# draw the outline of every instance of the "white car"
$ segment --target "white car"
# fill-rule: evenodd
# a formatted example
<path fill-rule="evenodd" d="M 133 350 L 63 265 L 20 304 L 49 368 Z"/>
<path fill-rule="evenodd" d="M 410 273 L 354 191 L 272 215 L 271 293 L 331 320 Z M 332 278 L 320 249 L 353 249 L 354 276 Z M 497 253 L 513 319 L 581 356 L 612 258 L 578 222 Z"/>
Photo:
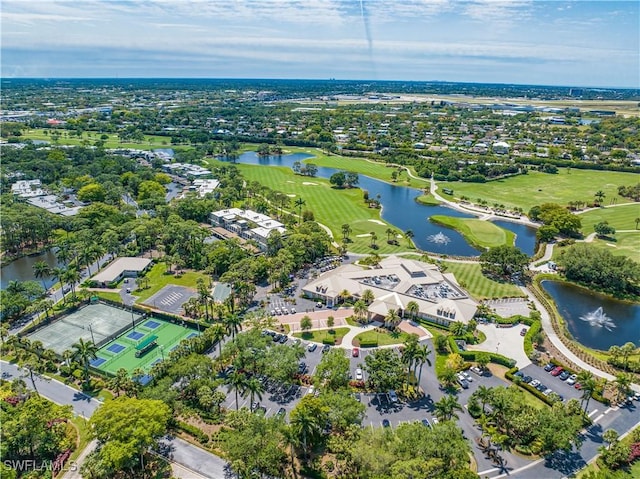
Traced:
<path fill-rule="evenodd" d="M 312 385 L 307 392 L 307 395 L 314 395 L 315 391 L 315 386 Z"/>
<path fill-rule="evenodd" d="M 577 376 L 576 374 L 572 374 L 566 381 L 567 384 L 569 385 L 573 385 L 575 384 L 577 380 Z"/>
<path fill-rule="evenodd" d="M 535 388 L 536 387 L 540 385 L 540 381 L 536 379 L 532 380 L 534 381 L 531 381 L 530 385 Z"/>
<path fill-rule="evenodd" d="M 464 378 L 465 379 L 469 382 L 473 382 L 473 379 L 469 373 L 465 371 L 464 371 L 460 373 Z"/>
<path fill-rule="evenodd" d="M 361 369 L 359 368 L 357 368 L 355 372 L 355 376 L 356 380 L 363 380 L 363 373 Z"/>

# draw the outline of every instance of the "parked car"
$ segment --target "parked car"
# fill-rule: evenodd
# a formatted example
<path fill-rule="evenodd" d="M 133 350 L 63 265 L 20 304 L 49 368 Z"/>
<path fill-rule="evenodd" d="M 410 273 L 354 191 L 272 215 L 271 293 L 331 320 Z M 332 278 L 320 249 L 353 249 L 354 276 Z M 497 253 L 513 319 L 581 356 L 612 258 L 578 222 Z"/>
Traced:
<path fill-rule="evenodd" d="M 289 339 L 290 338 L 286 335 L 281 335 L 279 342 L 283 344 L 285 344 Z"/>
<path fill-rule="evenodd" d="M 465 376 L 458 375 L 457 378 L 457 380 L 460 385 L 463 389 L 467 389 L 469 388 L 469 384 L 467 380 L 463 377 Z"/>
<path fill-rule="evenodd" d="M 315 386 L 312 385 L 307 392 L 307 395 L 314 395 L 314 394 L 316 390 L 315 391 Z"/>
<path fill-rule="evenodd" d="M 531 376 L 524 376 L 522 379 L 523 382 L 526 383 L 531 383 L 532 379 L 533 380 Z"/>
<path fill-rule="evenodd" d="M 553 394 L 553 390 L 549 388 L 548 388 L 544 390 L 543 393 L 545 396 L 549 396 L 552 392 Z"/>
<path fill-rule="evenodd" d="M 547 386 L 541 383 L 535 388 L 539 391 L 542 392 L 549 388 L 547 388 Z"/>
<path fill-rule="evenodd" d="M 435 425 L 439 423 L 439 421 L 437 417 L 433 417 L 432 420 L 432 424 Z"/>
<path fill-rule="evenodd" d="M 330 345 L 326 344 L 322 347 L 322 353 L 326 353 L 327 352 L 331 349 Z"/>
<path fill-rule="evenodd" d="M 480 376 L 484 375 L 483 374 L 483 372 L 479 367 L 475 366 L 472 366 L 469 370 L 476 374 Z"/>
<path fill-rule="evenodd" d="M 431 424 L 428 419 L 425 418 L 421 420 L 422 424 L 427 427 L 431 427 Z"/>
<path fill-rule="evenodd" d="M 556 366 L 554 364 L 550 363 L 549 363 L 543 367 L 546 372 L 549 372 L 553 370 Z"/>
<path fill-rule="evenodd" d="M 307 348 L 308 351 L 310 352 L 314 352 L 317 348 L 317 344 L 313 343 L 310 343 Z"/>
<path fill-rule="evenodd" d="M 514 377 L 515 376 L 522 378 L 524 377 L 524 373 L 522 371 L 518 371 L 514 373 Z"/>
<path fill-rule="evenodd" d="M 530 382 L 530 385 L 535 388 L 536 387 L 540 384 L 540 381 L 536 379 L 535 379 Z"/>
<path fill-rule="evenodd" d="M 305 362 L 301 362 L 299 363 L 298 372 L 301 374 L 305 373 L 307 369 L 307 366 Z"/>
<path fill-rule="evenodd" d="M 563 372 L 563 368 L 559 366 L 557 367 L 551 371 L 551 375 L 554 376 L 558 376 Z"/>
<path fill-rule="evenodd" d="M 355 392 L 354 397 L 357 401 L 361 402 L 361 393 L 356 393 Z"/>
<path fill-rule="evenodd" d="M 566 382 L 566 383 L 570 385 L 574 385 L 576 383 L 577 379 L 577 374 L 573 374 L 571 375 L 570 375 Z"/>
<path fill-rule="evenodd" d="M 390 427 L 390 423 L 388 419 L 383 419 L 382 423 L 383 427 Z"/>
<path fill-rule="evenodd" d="M 473 379 L 469 373 L 465 371 L 462 371 L 460 374 L 469 382 L 473 382 Z"/>
<path fill-rule="evenodd" d="M 582 387 L 581 383 L 575 383 L 574 388 L 580 390 L 582 389 Z"/>
<path fill-rule="evenodd" d="M 359 347 L 358 349 L 357 347 L 352 349 L 352 357 L 358 357 L 359 355 Z"/>
<path fill-rule="evenodd" d="M 294 314 L 296 313 L 296 309 L 295 308 L 291 308 L 290 312 L 292 313 L 290 314 Z"/>
<path fill-rule="evenodd" d="M 393 403 L 397 403 L 398 401 L 398 397 L 395 391 L 393 390 L 389 390 L 388 394 L 390 402 Z"/>
<path fill-rule="evenodd" d="M 276 416 L 280 417 L 284 417 L 286 413 L 286 409 L 283 407 L 282 407 L 277 411 Z"/>
<path fill-rule="evenodd" d="M 525 336 L 527 332 L 527 328 L 522 328 L 520 332 L 520 334 L 521 336 Z"/>
<path fill-rule="evenodd" d="M 361 381 L 359 380 L 363 380 L 363 373 L 361 369 L 359 368 L 357 368 L 355 372 L 355 379 Z"/>
<path fill-rule="evenodd" d="M 563 381 L 567 380 L 571 375 L 572 374 L 565 370 L 558 376 L 559 379 Z"/>

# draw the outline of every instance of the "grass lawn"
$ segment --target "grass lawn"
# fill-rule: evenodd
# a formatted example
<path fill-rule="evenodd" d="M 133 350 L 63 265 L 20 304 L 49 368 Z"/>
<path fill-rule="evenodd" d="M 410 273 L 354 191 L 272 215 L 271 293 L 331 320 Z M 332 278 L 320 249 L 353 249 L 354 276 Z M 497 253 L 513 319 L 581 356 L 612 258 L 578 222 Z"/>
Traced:
<path fill-rule="evenodd" d="M 606 221 L 617 230 L 632 230 L 637 231 L 640 235 L 640 230 L 636 230 L 636 224 L 635 219 L 640 217 L 640 204 L 636 203 L 634 204 L 624 205 L 595 209 L 579 215 L 582 223 L 582 231 L 586 236 L 594 231 L 593 226 L 602 221 Z"/>
<path fill-rule="evenodd" d="M 450 262 L 444 261 L 443 263 L 446 267 L 446 271 L 453 273 L 460 285 L 465 289 L 477 300 L 508 297 L 523 297 L 524 295 L 520 289 L 513 284 L 505 283 L 501 283 L 487 278 L 482 274 L 480 264 L 478 263 L 468 263 Z"/>
<path fill-rule="evenodd" d="M 91 296 L 97 295 L 98 297 L 112 301 L 117 302 L 122 302 L 122 299 L 119 293 L 114 292 L 98 291 L 91 291 Z"/>
<path fill-rule="evenodd" d="M 357 335 L 354 339 L 356 341 L 368 343 L 369 342 L 377 342 L 379 346 L 402 344 L 411 336 L 404 332 L 389 332 L 367 331 Z"/>
<path fill-rule="evenodd" d="M 264 185 L 289 195 L 292 199 L 301 198 L 306 201 L 305 208 L 314 212 L 315 220 L 329 227 L 332 231 L 336 241 L 341 242 L 342 238 L 341 228 L 342 224 L 349 224 L 352 229 L 350 236 L 351 242 L 347 245 L 349 251 L 360 253 L 395 253 L 412 249 L 404 239 L 399 239 L 399 245 L 391 245 L 387 243 L 385 230 L 393 226 L 380 219 L 380 210 L 369 208 L 364 204 L 362 190 L 358 188 L 340 190 L 332 188 L 328 180 L 320 178 L 312 178 L 296 175 L 287 167 L 272 167 L 266 168 L 262 166 L 237 164 L 237 165 L 248 182 L 257 181 Z M 376 232 L 378 249 L 371 249 L 370 244 L 370 232 Z M 209 163 L 216 164 L 215 159 Z"/>
<path fill-rule="evenodd" d="M 318 166 L 328 167 L 356 172 L 377 179 L 392 183 L 391 173 L 398 167 L 389 166 L 384 163 L 364 159 L 360 158 L 346 157 L 338 155 L 328 155 L 316 148 L 308 148 L 286 147 L 285 153 L 305 153 L 315 156 L 302 162 L 305 163 L 312 163 Z M 398 173 L 396 184 L 401 185 L 410 185 L 413 183 L 414 187 L 428 186 L 427 179 L 423 182 L 408 177 L 405 169 Z M 416 172 L 410 167 L 412 173 L 416 176 Z"/>
<path fill-rule="evenodd" d="M 416 198 L 416 202 L 426 205 L 439 205 L 442 203 L 441 202 L 437 200 L 432 196 L 430 194 L 426 194 Z"/>
<path fill-rule="evenodd" d="M 342 327 L 337 328 L 320 330 L 307 331 L 298 333 L 293 333 L 294 337 L 301 338 L 307 341 L 311 341 L 315 342 L 322 343 L 324 339 L 333 337 L 337 341 L 345 336 L 349 332 L 350 328 Z"/>
<path fill-rule="evenodd" d="M 136 302 L 140 304 L 169 284 L 187 287 L 195 289 L 199 278 L 207 279 L 207 275 L 203 273 L 191 271 L 185 272 L 179 276 L 172 274 L 165 274 L 167 267 L 166 263 L 162 262 L 157 262 L 146 275 L 149 280 L 149 288 L 141 291 L 137 290 L 131 292 L 137 297 Z"/>
<path fill-rule="evenodd" d="M 640 232 L 630 232 L 626 233 L 615 233 L 613 240 L 595 238 L 594 241 L 588 244 L 594 247 L 604 248 L 611 252 L 614 256 L 626 256 L 636 261 L 640 258 Z M 568 247 L 560 247 L 556 245 L 553 250 L 553 260 L 557 261 L 561 252 Z"/>
<path fill-rule="evenodd" d="M 544 203 L 557 203 L 561 205 L 567 205 L 569 201 L 580 200 L 590 203 L 594 201 L 594 194 L 600 189 L 606 194 L 605 203 L 609 203 L 613 198 L 617 198 L 618 203 L 623 203 L 629 200 L 618 196 L 617 189 L 619 185 L 632 185 L 637 183 L 639 177 L 634 173 L 630 173 L 590 170 L 583 170 L 560 168 L 558 174 L 550 174 L 532 171 L 527 174 L 484 183 L 444 182 L 438 182 L 439 192 L 444 198 L 452 198 L 442 193 L 443 188 L 449 188 L 454 190 L 454 197 L 459 198 L 464 195 L 474 202 L 479 198 L 486 200 L 491 205 L 495 203 L 503 204 L 508 208 L 518 206 L 522 208 L 527 212 L 532 206 Z"/>
<path fill-rule="evenodd" d="M 53 146 L 54 143 L 50 135 L 53 131 L 58 131 L 61 135 L 57 143 L 60 145 L 81 145 L 87 142 L 92 146 L 104 133 L 109 137 L 105 142 L 105 148 L 129 148 L 147 150 L 158 148 L 171 148 L 176 149 L 171 143 L 170 137 L 160 136 L 145 135 L 145 141 L 134 143 L 135 142 L 124 143 L 120 142 L 117 134 L 88 131 L 83 133 L 81 137 L 74 136 L 65 136 L 68 130 L 38 129 L 30 129 L 23 133 L 23 139 L 50 141 Z M 50 134 L 45 134 L 46 130 Z M 178 145 L 177 149 L 181 149 Z"/>
<path fill-rule="evenodd" d="M 81 453 L 86 447 L 90 441 L 90 431 L 88 425 L 88 420 L 83 418 L 79 416 L 74 416 L 70 421 L 76 431 L 78 435 L 78 440 L 76 449 L 74 450 L 69 459 L 70 463 L 76 460 Z"/>
<path fill-rule="evenodd" d="M 514 245 L 515 234 L 508 230 L 502 228 L 489 221 L 485 221 L 471 218 L 462 218 L 439 215 L 432 215 L 429 220 L 434 223 L 448 227 L 460 232 L 469 243 L 481 249 L 489 248 L 504 245 Z"/>
<path fill-rule="evenodd" d="M 516 391 L 517 391 L 519 396 L 523 399 L 524 403 L 533 407 L 540 410 L 550 407 L 540 399 L 535 396 L 527 391 L 517 386 L 514 386 Z"/>

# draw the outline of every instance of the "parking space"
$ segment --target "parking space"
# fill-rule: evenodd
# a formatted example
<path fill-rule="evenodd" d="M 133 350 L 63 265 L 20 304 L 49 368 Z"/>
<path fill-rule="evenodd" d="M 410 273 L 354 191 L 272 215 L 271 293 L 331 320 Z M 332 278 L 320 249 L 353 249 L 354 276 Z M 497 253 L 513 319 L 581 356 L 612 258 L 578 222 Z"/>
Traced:
<path fill-rule="evenodd" d="M 493 309 L 496 313 L 505 318 L 517 315 L 529 316 L 530 312 L 529 303 L 527 298 L 502 298 L 504 299 L 489 300 L 485 301 L 485 304 Z"/>
<path fill-rule="evenodd" d="M 543 367 L 532 364 L 520 370 L 524 375 L 523 380 L 529 383 L 540 390 L 549 389 L 561 396 L 566 401 L 573 398 L 580 400 L 582 395 L 582 391 L 576 388 L 568 379 L 562 380 L 560 375 L 554 376 L 549 372 L 545 371 Z M 602 409 L 604 405 L 592 400 L 589 404 L 589 413 L 597 409 Z M 544 389 L 542 386 L 547 386 Z"/>
<path fill-rule="evenodd" d="M 165 287 L 145 301 L 145 304 L 152 306 L 156 309 L 174 314 L 182 314 L 182 305 L 192 297 L 197 296 L 197 292 L 189 288 L 180 286 L 170 285 Z"/>

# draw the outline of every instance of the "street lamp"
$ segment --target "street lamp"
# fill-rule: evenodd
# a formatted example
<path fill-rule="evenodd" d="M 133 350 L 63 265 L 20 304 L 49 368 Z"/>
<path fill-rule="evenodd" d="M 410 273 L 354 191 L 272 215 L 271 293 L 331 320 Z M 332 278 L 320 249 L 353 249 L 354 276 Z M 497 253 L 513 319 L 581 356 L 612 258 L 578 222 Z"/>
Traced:
<path fill-rule="evenodd" d="M 95 342 L 94 335 L 92 329 L 92 324 L 90 323 L 88 324 L 93 344 L 97 344 Z"/>
<path fill-rule="evenodd" d="M 163 362 L 164 360 L 164 348 L 161 344 L 159 348 L 161 355 Z"/>

